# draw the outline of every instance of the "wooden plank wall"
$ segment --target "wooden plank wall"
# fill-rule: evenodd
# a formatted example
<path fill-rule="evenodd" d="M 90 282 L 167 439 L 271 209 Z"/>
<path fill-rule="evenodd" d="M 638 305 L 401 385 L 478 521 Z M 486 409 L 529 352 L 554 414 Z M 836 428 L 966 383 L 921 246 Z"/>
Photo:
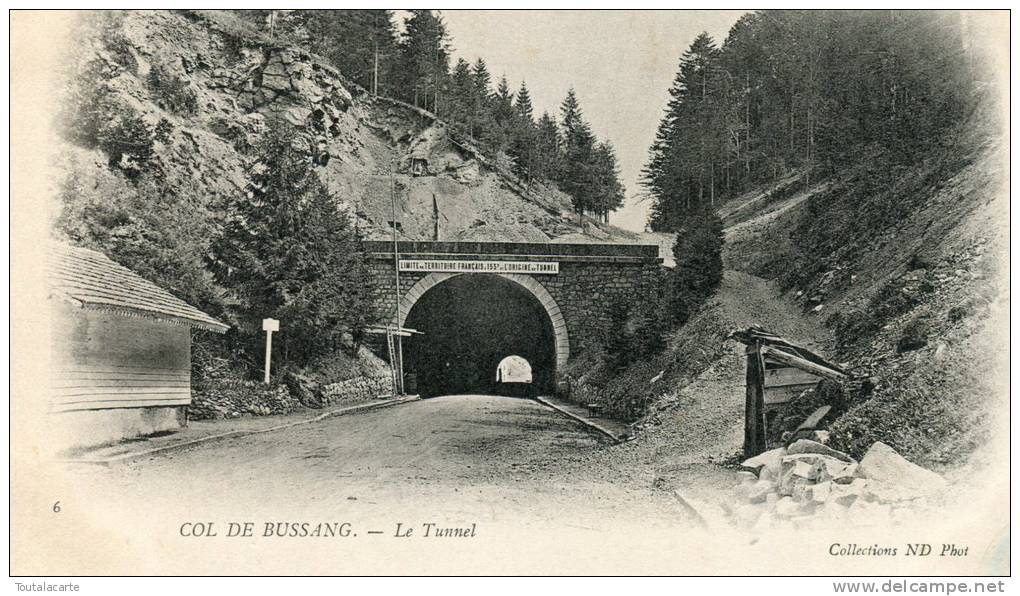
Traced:
<path fill-rule="evenodd" d="M 782 404 L 792 400 L 805 390 L 811 388 L 819 382 L 821 378 L 813 374 L 777 363 L 770 362 L 766 356 L 766 369 L 764 377 L 764 399 L 766 405 Z"/>
<path fill-rule="evenodd" d="M 820 381 L 822 377 L 793 366 L 769 358 L 769 350 L 759 342 L 747 346 L 745 416 L 744 457 L 753 457 L 769 449 L 767 427 L 775 418 L 775 414 L 783 409 L 785 404 L 797 397 L 804 391 L 813 387 Z"/>
<path fill-rule="evenodd" d="M 185 326 L 166 323 L 154 320 L 80 309 L 62 305 L 55 320 L 53 336 L 55 360 L 51 382 L 51 410 L 58 411 L 189 405 L 191 400 L 190 373 L 190 329 Z"/>

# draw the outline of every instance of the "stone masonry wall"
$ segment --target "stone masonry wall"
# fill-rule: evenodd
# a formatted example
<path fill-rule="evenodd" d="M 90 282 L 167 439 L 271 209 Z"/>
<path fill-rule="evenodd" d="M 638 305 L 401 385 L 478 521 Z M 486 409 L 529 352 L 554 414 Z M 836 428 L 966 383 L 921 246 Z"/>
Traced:
<path fill-rule="evenodd" d="M 325 404 L 329 406 L 356 403 L 371 400 L 392 394 L 391 377 L 359 377 L 340 382 L 327 385 L 322 388 L 322 397 Z"/>
<path fill-rule="evenodd" d="M 616 263 L 611 259 L 600 259 L 596 257 L 589 261 L 559 260 L 559 274 L 538 274 L 530 276 L 548 291 L 559 307 L 566 321 L 571 355 L 575 355 L 591 347 L 601 339 L 610 322 L 610 309 L 614 302 L 620 300 L 634 303 L 643 300 L 651 288 L 656 273 L 660 266 L 655 260 L 622 260 Z M 392 321 L 395 310 L 393 259 L 375 258 L 370 260 L 373 279 L 373 296 L 378 323 L 386 323 Z M 404 297 L 417 282 L 428 276 L 429 272 L 400 272 L 400 294 Z M 481 255 L 476 257 L 457 255 L 460 260 L 484 260 L 494 258 Z M 558 260 L 556 256 L 550 256 L 542 260 Z M 414 255 L 401 255 L 408 259 Z"/>
<path fill-rule="evenodd" d="M 192 401 L 188 408 L 188 418 L 192 420 L 227 418 L 236 418 L 244 416 L 259 416 L 289 413 L 302 407 L 300 402 L 292 396 L 285 385 L 278 383 L 267 385 L 257 381 L 242 380 L 227 378 L 216 378 L 197 381 L 192 388 Z"/>
<path fill-rule="evenodd" d="M 535 279 L 554 297 L 566 321 L 573 356 L 591 347 L 602 338 L 610 323 L 610 308 L 616 301 L 636 302 L 643 299 L 650 285 L 656 266 L 625 263 L 577 263 L 568 262 L 560 264 L 560 273 L 556 275 L 535 275 Z"/>

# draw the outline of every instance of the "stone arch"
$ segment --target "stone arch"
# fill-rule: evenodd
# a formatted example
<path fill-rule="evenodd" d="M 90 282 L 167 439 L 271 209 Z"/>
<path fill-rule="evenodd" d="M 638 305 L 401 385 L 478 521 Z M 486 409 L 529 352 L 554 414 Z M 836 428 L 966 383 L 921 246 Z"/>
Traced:
<path fill-rule="evenodd" d="M 489 273 L 514 282 L 526 289 L 541 303 L 551 321 L 555 342 L 556 366 L 558 370 L 563 370 L 570 356 L 569 338 L 565 319 L 555 300 L 545 288 L 531 276 L 522 274 L 510 273 Z M 456 276 L 471 273 L 432 272 L 414 284 L 408 292 L 401 297 L 399 312 L 399 326 L 403 326 L 411 309 L 426 292 L 437 285 Z"/>

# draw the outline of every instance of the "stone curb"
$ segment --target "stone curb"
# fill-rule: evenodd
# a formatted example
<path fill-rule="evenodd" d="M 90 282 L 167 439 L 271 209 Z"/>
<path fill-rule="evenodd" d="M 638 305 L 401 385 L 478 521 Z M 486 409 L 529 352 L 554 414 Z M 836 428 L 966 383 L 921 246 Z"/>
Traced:
<path fill-rule="evenodd" d="M 279 425 L 264 429 L 232 431 L 198 438 L 171 445 L 167 445 L 137 452 L 120 454 L 106 458 L 84 458 L 64 459 L 56 460 L 60 463 L 73 464 L 87 464 L 107 466 L 129 460 L 154 454 L 188 447 L 198 444 L 225 438 L 246 436 L 276 431 L 320 421 L 329 418 L 364 411 L 388 407 L 419 400 L 419 396 L 415 395 L 396 399 L 390 398 L 383 401 L 377 401 L 326 412 L 313 418 Z"/>
<path fill-rule="evenodd" d="M 628 440 L 626 435 L 617 435 L 610 430 L 590 419 L 572 413 L 541 397 L 535 397 L 534 400 L 582 424 L 603 434 L 617 444 L 622 443 Z"/>

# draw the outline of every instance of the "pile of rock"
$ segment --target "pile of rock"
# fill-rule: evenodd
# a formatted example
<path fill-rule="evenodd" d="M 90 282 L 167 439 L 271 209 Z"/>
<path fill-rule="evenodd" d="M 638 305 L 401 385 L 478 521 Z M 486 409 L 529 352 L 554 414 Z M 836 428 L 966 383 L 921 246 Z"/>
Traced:
<path fill-rule="evenodd" d="M 739 473 L 744 477 L 735 489 L 739 505 L 729 511 L 732 521 L 737 525 L 757 531 L 769 530 L 788 524 L 798 528 L 823 527 L 835 522 L 853 525 L 885 525 L 902 521 L 927 505 L 930 499 L 940 494 L 946 481 L 935 473 L 909 462 L 884 443 L 876 442 L 858 463 L 846 454 L 815 440 L 801 439 L 786 447 L 772 450 L 747 460 L 741 465 L 748 470 Z"/>
<path fill-rule="evenodd" d="M 245 416 L 257 416 L 289 413 L 301 407 L 297 399 L 293 397 L 286 386 L 281 384 L 266 385 L 260 382 L 243 380 L 214 379 L 204 381 L 193 389 L 192 402 L 188 409 L 188 418 L 192 420 L 234 418 Z"/>

